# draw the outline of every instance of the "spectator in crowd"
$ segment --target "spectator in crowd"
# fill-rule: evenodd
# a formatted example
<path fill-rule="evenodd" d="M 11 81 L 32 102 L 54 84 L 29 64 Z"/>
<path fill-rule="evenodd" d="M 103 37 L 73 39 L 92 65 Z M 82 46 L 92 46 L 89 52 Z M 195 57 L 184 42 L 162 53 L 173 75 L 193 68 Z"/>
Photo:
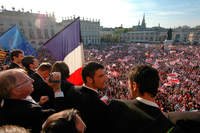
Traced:
<path fill-rule="evenodd" d="M 61 74 L 61 88 L 60 92 L 58 89 L 57 92 L 55 94 L 55 107 L 56 111 L 60 111 L 65 109 L 72 108 L 71 103 L 70 105 L 71 97 L 70 98 L 71 93 L 70 88 L 74 86 L 73 84 L 67 81 L 67 78 L 69 78 L 69 69 L 66 63 L 62 61 L 57 61 L 53 64 L 52 71 L 53 72 L 60 72 Z"/>
<path fill-rule="evenodd" d="M 127 132 L 131 131 L 136 132 L 148 132 L 161 133 L 165 133 L 169 130 L 174 126 L 164 115 L 159 108 L 159 107 L 155 102 L 155 97 L 157 93 L 159 85 L 159 75 L 157 70 L 149 66 L 145 65 L 138 65 L 134 67 L 133 67 L 129 73 L 128 78 L 130 94 L 134 100 L 113 100 L 109 105 L 111 112 L 111 117 L 113 122 L 112 132 Z"/>
<path fill-rule="evenodd" d="M 24 56 L 24 52 L 22 50 L 16 49 L 18 50 L 13 50 L 10 54 L 11 59 L 11 63 L 9 67 L 9 69 L 16 68 L 21 68 L 22 66 L 21 62 Z"/>
<path fill-rule="evenodd" d="M 35 73 L 36 68 L 38 68 L 39 64 L 38 60 L 33 56 L 25 56 L 22 60 L 22 64 L 30 77 Z"/>
<path fill-rule="evenodd" d="M 200 110 L 200 68 L 199 70 L 200 62 L 200 47 L 192 45 L 177 45 L 172 47 L 164 46 L 165 50 L 164 51 L 161 49 L 162 45 L 156 44 L 134 44 L 130 43 L 128 44 L 124 44 L 104 45 L 98 46 L 94 45 L 88 46 L 84 46 L 85 58 L 86 62 L 89 61 L 94 61 L 99 62 L 105 66 L 106 72 L 108 79 L 106 86 L 107 89 L 103 91 L 99 91 L 100 96 L 107 96 L 109 101 L 113 99 L 129 99 L 131 98 L 130 94 L 128 90 L 127 76 L 126 76 L 131 67 L 135 64 L 146 64 L 150 65 L 155 68 L 159 71 L 160 79 L 160 84 L 157 95 L 155 98 L 157 103 L 163 112 L 178 111 L 178 112 L 191 111 L 196 111 Z M 149 51 L 149 57 L 144 56 Z M 171 78 L 170 75 L 174 75 Z"/>
<path fill-rule="evenodd" d="M 106 77 L 104 70 L 104 66 L 98 63 L 94 62 L 90 62 L 86 64 L 85 64 L 82 70 L 82 78 L 85 84 L 86 85 L 84 85 L 80 87 L 76 86 L 74 87 L 75 93 L 72 91 L 71 95 L 68 96 L 71 98 L 72 103 L 70 104 L 74 106 L 74 108 L 75 108 L 79 110 L 82 118 L 84 122 L 85 122 L 87 126 L 86 133 L 98 133 L 107 132 L 108 130 L 107 125 L 108 127 L 108 119 L 107 121 L 108 115 L 108 106 L 102 101 L 99 98 L 97 89 L 105 89 Z"/>
<path fill-rule="evenodd" d="M 0 127 L 0 133 L 30 133 L 29 130 L 26 129 L 22 127 L 15 125 L 4 125 Z"/>
<path fill-rule="evenodd" d="M 52 72 L 60 72 L 61 74 L 61 78 L 62 82 L 61 83 L 61 87 L 62 91 L 65 91 L 66 88 L 66 90 L 72 87 L 74 85 L 66 80 L 68 79 L 66 78 L 69 78 L 70 74 L 68 65 L 63 61 L 57 61 L 53 64 L 52 68 Z"/>
<path fill-rule="evenodd" d="M 54 103 L 53 103 L 55 98 L 54 97 L 54 93 L 53 89 L 50 85 L 49 83 L 48 85 L 48 78 L 52 68 L 52 65 L 49 63 L 41 63 L 37 69 L 36 70 L 36 71 L 31 77 L 34 81 L 33 85 L 34 89 L 34 90 L 31 94 L 32 98 L 37 102 L 40 100 L 41 96 L 48 96 L 48 101 L 43 104 L 42 107 L 45 108 L 52 108 Z"/>
<path fill-rule="evenodd" d="M 85 129 L 86 129 L 86 125 L 85 124 L 78 113 L 78 111 L 74 109 L 68 109 L 54 114 L 48 117 L 48 118 L 45 122 L 42 127 L 42 133 L 84 133 Z"/>
<path fill-rule="evenodd" d="M 48 116 L 55 112 L 55 111 L 51 109 L 47 110 L 43 110 L 40 105 L 35 102 L 34 101 L 34 100 L 30 101 L 30 99 L 25 99 L 32 93 L 34 88 L 32 84 L 34 80 L 29 77 L 25 72 L 23 69 L 9 69 L 11 70 L 7 70 L 0 72 L 0 96 L 1 100 L 0 107 L 0 119 L 1 117 L 0 125 L 10 125 L 10 124 L 14 125 L 18 125 L 23 127 L 27 129 L 31 129 L 32 133 L 36 133 L 40 132 L 42 123 L 46 120 Z"/>

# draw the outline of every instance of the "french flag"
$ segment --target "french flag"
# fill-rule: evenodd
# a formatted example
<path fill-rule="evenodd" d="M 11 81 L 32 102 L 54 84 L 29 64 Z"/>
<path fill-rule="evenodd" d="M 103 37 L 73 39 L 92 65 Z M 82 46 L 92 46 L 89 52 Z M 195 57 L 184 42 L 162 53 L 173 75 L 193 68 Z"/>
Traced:
<path fill-rule="evenodd" d="M 69 67 L 70 72 L 70 76 L 67 80 L 72 83 L 76 85 L 82 85 L 83 83 L 81 75 L 82 67 L 84 62 L 83 45 L 81 41 L 81 40 L 80 19 L 78 18 L 68 25 L 62 30 L 44 44 L 46 48 L 50 51 L 57 61 L 64 61 Z"/>

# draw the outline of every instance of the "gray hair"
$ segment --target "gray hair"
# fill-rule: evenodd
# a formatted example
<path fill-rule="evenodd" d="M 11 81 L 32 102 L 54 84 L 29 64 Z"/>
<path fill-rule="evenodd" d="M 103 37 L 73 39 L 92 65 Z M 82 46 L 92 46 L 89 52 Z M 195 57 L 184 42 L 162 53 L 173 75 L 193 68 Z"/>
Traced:
<path fill-rule="evenodd" d="M 20 71 L 20 69 L 19 69 L 12 69 L 8 70 L 2 71 L 0 73 L 0 98 L 10 98 L 11 96 L 11 91 L 14 87 L 16 84 L 17 77 L 16 79 L 15 75 L 17 71 Z"/>
<path fill-rule="evenodd" d="M 0 127 L 0 133 L 30 133 L 28 130 L 23 127 L 15 125 L 4 125 Z"/>

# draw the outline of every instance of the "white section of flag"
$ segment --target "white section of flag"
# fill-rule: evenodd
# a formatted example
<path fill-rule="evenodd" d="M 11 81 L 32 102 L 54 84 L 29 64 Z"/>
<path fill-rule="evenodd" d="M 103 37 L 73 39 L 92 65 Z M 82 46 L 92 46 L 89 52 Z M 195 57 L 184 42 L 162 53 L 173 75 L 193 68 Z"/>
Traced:
<path fill-rule="evenodd" d="M 68 64 L 69 67 L 70 73 L 71 74 L 81 67 L 83 66 L 84 60 L 83 46 L 82 42 L 80 45 L 71 52 L 64 58 L 64 62 L 67 64 Z"/>

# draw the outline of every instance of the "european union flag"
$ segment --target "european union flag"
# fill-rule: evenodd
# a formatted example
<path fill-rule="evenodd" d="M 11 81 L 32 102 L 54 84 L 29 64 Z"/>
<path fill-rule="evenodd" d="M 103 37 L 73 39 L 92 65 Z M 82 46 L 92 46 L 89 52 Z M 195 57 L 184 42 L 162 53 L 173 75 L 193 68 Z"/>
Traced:
<path fill-rule="evenodd" d="M 24 51 L 24 55 L 26 56 L 27 55 L 31 55 L 36 56 L 36 52 L 35 51 L 31 45 L 20 31 L 17 27 L 16 25 L 15 25 L 6 32 L 1 35 L 0 38 L 0 48 L 2 48 L 10 51 L 16 49 L 20 49 Z"/>

